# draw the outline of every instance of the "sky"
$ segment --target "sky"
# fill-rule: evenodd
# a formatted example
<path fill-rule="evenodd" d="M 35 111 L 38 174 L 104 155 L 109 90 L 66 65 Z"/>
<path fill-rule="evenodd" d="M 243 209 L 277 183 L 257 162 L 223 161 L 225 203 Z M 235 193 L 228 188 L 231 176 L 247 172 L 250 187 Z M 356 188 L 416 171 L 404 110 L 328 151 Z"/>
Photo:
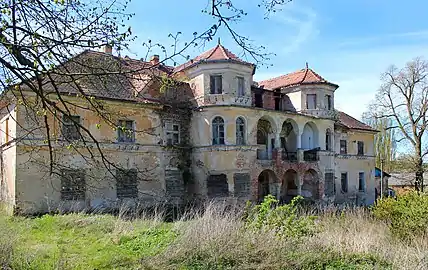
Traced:
<path fill-rule="evenodd" d="M 259 81 L 291 72 L 305 67 L 305 63 L 326 79 L 341 86 L 335 91 L 335 107 L 359 119 L 381 85 L 380 76 L 391 64 L 401 67 L 416 57 L 426 57 L 428 53 L 428 20 L 425 19 L 428 8 L 428 1 L 418 0 L 409 0 L 405 1 L 389 0 L 294 0 L 268 19 L 264 19 L 264 10 L 257 5 L 263 0 L 232 0 L 235 5 L 244 9 L 247 14 L 240 22 L 232 25 L 237 32 L 250 38 L 257 45 L 264 45 L 267 53 L 276 53 L 263 65 L 258 65 L 254 80 Z M 155 1 L 141 0 L 132 0 L 127 10 L 136 14 L 129 22 L 137 38 L 131 45 L 129 56 L 141 58 L 146 56 L 147 50 L 141 44 L 150 39 L 153 43 L 157 42 L 167 45 L 167 50 L 173 41 L 167 35 L 182 32 L 180 43 L 182 45 L 191 38 L 193 32 L 201 32 L 216 22 L 213 18 L 201 12 L 207 5 L 208 0 L 159 0 Z M 203 47 L 194 48 L 185 52 L 191 56 L 195 56 L 215 46 L 219 36 L 224 46 L 239 55 L 240 50 L 227 32 L 222 29 L 214 40 Z M 184 57 L 177 62 L 185 62 Z"/>

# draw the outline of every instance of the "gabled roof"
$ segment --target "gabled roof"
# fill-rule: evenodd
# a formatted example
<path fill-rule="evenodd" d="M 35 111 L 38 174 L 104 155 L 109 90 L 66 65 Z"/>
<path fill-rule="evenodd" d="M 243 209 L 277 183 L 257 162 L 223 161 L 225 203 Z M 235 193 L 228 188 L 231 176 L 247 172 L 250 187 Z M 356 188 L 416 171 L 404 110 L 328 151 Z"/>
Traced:
<path fill-rule="evenodd" d="M 250 65 L 255 66 L 251 63 L 249 63 L 242 60 L 235 55 L 222 45 L 218 44 L 217 46 L 205 52 L 191 60 L 181 65 L 177 66 L 174 70 L 174 72 L 178 72 L 193 66 L 201 63 L 221 61 L 226 61 L 239 63 L 247 65 Z"/>
<path fill-rule="evenodd" d="M 259 86 L 268 89 L 277 89 L 279 88 L 295 86 L 309 84 L 328 84 L 333 86 L 337 88 L 339 86 L 330 82 L 329 82 L 322 77 L 310 68 L 306 68 L 284 75 L 259 82 Z"/>
<path fill-rule="evenodd" d="M 338 117 L 339 115 L 338 123 L 350 129 L 364 130 L 369 131 L 376 132 L 378 131 L 374 129 L 368 125 L 362 122 L 343 112 L 339 111 L 338 112 Z"/>

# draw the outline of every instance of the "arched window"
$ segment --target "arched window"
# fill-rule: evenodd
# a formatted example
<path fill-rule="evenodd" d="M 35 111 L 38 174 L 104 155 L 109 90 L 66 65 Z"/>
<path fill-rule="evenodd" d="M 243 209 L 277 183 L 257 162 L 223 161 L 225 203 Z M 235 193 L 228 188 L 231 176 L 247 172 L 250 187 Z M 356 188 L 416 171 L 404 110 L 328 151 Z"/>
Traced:
<path fill-rule="evenodd" d="M 215 117 L 212 122 L 212 139 L 213 145 L 220 145 L 225 143 L 224 136 L 225 138 L 224 126 L 224 122 L 223 118 L 219 117 Z"/>
<path fill-rule="evenodd" d="M 245 145 L 245 122 L 243 118 L 242 117 L 238 117 L 236 121 L 236 144 L 239 145 Z"/>
<path fill-rule="evenodd" d="M 328 129 L 326 130 L 326 134 L 325 141 L 326 145 L 325 147 L 327 151 L 332 151 L 332 134 L 330 129 Z"/>

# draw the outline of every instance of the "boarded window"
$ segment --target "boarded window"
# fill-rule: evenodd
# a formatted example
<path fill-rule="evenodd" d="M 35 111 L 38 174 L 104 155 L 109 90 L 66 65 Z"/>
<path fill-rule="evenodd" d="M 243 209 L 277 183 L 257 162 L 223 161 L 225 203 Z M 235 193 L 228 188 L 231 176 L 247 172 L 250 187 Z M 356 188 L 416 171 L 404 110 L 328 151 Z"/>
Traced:
<path fill-rule="evenodd" d="M 347 141 L 345 140 L 340 140 L 340 154 L 347 154 Z"/>
<path fill-rule="evenodd" d="M 117 169 L 116 172 L 116 179 L 117 197 L 118 199 L 129 198 L 137 198 L 138 196 L 138 181 L 137 170 L 135 169 L 127 169 L 129 170 L 121 169 Z"/>
<path fill-rule="evenodd" d="M 365 186 L 365 173 L 363 172 L 359 172 L 359 191 L 361 192 L 365 192 L 366 187 Z"/>
<path fill-rule="evenodd" d="M 341 189 L 343 193 L 347 193 L 348 191 L 348 174 L 346 173 L 341 173 Z"/>
<path fill-rule="evenodd" d="M 212 123 L 212 141 L 213 145 L 221 145 L 225 143 L 224 136 L 225 138 L 224 126 L 224 122 L 223 118 L 219 117 L 215 117 Z"/>
<path fill-rule="evenodd" d="M 330 172 L 329 173 L 325 173 L 325 195 L 328 196 L 333 196 L 335 194 L 334 181 L 334 173 Z"/>
<path fill-rule="evenodd" d="M 242 77 L 237 77 L 237 96 L 240 97 L 244 96 L 245 95 L 245 91 L 244 78 Z"/>
<path fill-rule="evenodd" d="M 358 141 L 357 144 L 357 150 L 358 148 L 357 152 L 357 155 L 364 155 L 364 142 L 360 141 Z"/>
<path fill-rule="evenodd" d="M 70 169 L 66 169 L 61 171 L 61 200 L 85 200 L 85 193 L 86 189 L 85 176 L 84 170 L 75 169 L 77 170 Z"/>
<path fill-rule="evenodd" d="M 316 109 L 316 94 L 307 94 L 306 107 L 308 109 Z"/>
<path fill-rule="evenodd" d="M 236 197 L 246 197 L 250 195 L 251 178 L 249 173 L 235 173 L 234 176 L 234 193 Z"/>
<path fill-rule="evenodd" d="M 176 145 L 180 144 L 180 125 L 176 123 L 171 122 L 167 122 L 166 125 L 166 144 L 169 145 Z"/>
<path fill-rule="evenodd" d="M 62 122 L 62 134 L 65 140 L 76 140 L 80 139 L 80 130 L 79 126 L 80 122 L 80 116 L 75 116 L 63 115 Z"/>
<path fill-rule="evenodd" d="M 238 117 L 236 121 L 236 144 L 239 145 L 245 145 L 245 122 L 243 118 L 242 117 Z"/>
<path fill-rule="evenodd" d="M 118 142 L 128 142 L 130 143 L 135 142 L 134 122 L 135 121 L 129 120 L 120 120 L 118 124 Z"/>
<path fill-rule="evenodd" d="M 209 198 L 224 197 L 225 197 L 229 196 L 229 192 L 228 185 L 227 177 L 224 173 L 219 175 L 210 175 L 207 180 L 207 194 Z"/>
<path fill-rule="evenodd" d="M 222 76 L 220 75 L 212 75 L 214 76 L 210 76 L 210 94 L 222 94 Z"/>

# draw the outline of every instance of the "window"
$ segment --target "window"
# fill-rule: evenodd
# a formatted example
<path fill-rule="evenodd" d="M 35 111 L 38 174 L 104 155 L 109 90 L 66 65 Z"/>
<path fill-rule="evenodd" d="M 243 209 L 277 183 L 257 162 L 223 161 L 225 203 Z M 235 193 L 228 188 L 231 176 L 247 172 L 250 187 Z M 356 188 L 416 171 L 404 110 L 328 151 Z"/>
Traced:
<path fill-rule="evenodd" d="M 86 188 L 85 179 L 85 175 L 83 170 L 74 169 L 66 169 L 61 171 L 61 200 L 85 200 L 85 194 Z"/>
<path fill-rule="evenodd" d="M 209 175 L 207 181 L 207 194 L 209 198 L 212 198 L 225 197 L 229 196 L 228 181 L 227 177 L 224 173 L 219 175 Z"/>
<path fill-rule="evenodd" d="M 308 109 L 316 109 L 316 102 L 317 104 L 316 98 L 316 94 L 307 94 L 306 107 Z"/>
<path fill-rule="evenodd" d="M 254 98 L 255 96 L 255 107 L 262 108 L 263 108 L 263 95 L 260 93 L 255 93 Z"/>
<path fill-rule="evenodd" d="M 343 193 L 347 193 L 348 191 L 348 174 L 346 173 L 341 173 L 341 189 Z"/>
<path fill-rule="evenodd" d="M 133 142 L 135 141 L 134 122 L 135 121 L 129 120 L 120 120 L 118 124 L 118 142 Z"/>
<path fill-rule="evenodd" d="M 364 155 L 364 142 L 360 141 L 358 141 L 357 144 L 357 155 Z"/>
<path fill-rule="evenodd" d="M 63 137 L 67 140 L 76 140 L 80 139 L 80 129 L 78 125 L 80 124 L 80 116 L 75 116 L 63 115 L 62 122 L 62 133 Z"/>
<path fill-rule="evenodd" d="M 334 173 L 330 172 L 326 172 L 325 175 L 325 187 L 324 191 L 326 196 L 333 196 L 335 194 L 334 185 Z"/>
<path fill-rule="evenodd" d="M 345 140 L 340 140 L 340 154 L 347 154 L 347 141 Z"/>
<path fill-rule="evenodd" d="M 326 97 L 326 106 L 327 110 L 332 110 L 332 97 L 333 96 L 329 95 L 324 96 Z"/>
<path fill-rule="evenodd" d="M 245 86 L 244 82 L 245 82 L 243 77 L 237 77 L 237 96 L 240 97 L 244 96 L 245 94 Z"/>
<path fill-rule="evenodd" d="M 176 145 L 180 144 L 180 125 L 176 123 L 168 122 L 166 124 L 166 144 L 169 145 Z"/>
<path fill-rule="evenodd" d="M 6 138 L 5 139 L 5 143 L 8 143 L 9 141 L 9 118 L 6 118 L 5 123 L 5 134 Z"/>
<path fill-rule="evenodd" d="M 222 76 L 220 75 L 212 75 L 214 76 L 210 76 L 210 94 L 222 94 Z"/>
<path fill-rule="evenodd" d="M 137 170 L 135 169 L 116 169 L 116 185 L 117 197 L 118 199 L 131 198 L 137 198 L 138 196 L 138 188 L 137 184 L 138 184 Z"/>
<path fill-rule="evenodd" d="M 364 192 L 365 190 L 365 173 L 363 172 L 359 172 L 359 190 L 360 192 Z"/>
<path fill-rule="evenodd" d="M 213 145 L 220 145 L 225 143 L 224 136 L 225 135 L 224 128 L 224 120 L 220 117 L 215 117 L 212 123 L 212 127 Z"/>
<path fill-rule="evenodd" d="M 330 129 L 327 129 L 326 132 L 326 138 L 325 136 L 326 142 L 325 141 L 326 145 L 326 149 L 327 151 L 331 151 L 332 149 L 332 141 L 331 143 L 332 135 Z"/>
<path fill-rule="evenodd" d="M 243 118 L 242 117 L 238 117 L 236 121 L 236 144 L 239 145 L 245 145 L 245 122 Z"/>

